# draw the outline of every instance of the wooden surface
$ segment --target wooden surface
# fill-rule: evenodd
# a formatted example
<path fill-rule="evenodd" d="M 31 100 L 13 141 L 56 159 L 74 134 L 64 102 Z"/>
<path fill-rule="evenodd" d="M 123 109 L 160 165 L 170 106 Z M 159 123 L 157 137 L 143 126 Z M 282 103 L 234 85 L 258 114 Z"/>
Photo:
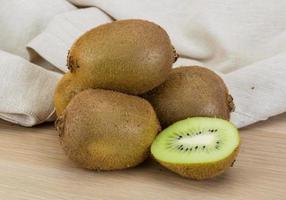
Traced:
<path fill-rule="evenodd" d="M 220 200 L 224 199 L 231 200 L 286 200 L 286 114 L 284 114 L 241 130 L 242 145 L 240 154 L 234 167 L 221 176 L 212 180 L 199 182 L 182 178 L 164 169 L 152 161 L 148 161 L 139 167 L 127 170 L 111 172 L 96 172 L 84 170 L 77 167 L 66 158 L 59 144 L 56 131 L 51 123 L 32 128 L 24 128 L 1 121 L 0 126 L 0 200 L 89 200 L 104 200 L 108 199 L 121 200 L 177 200 L 203 200 Z"/>

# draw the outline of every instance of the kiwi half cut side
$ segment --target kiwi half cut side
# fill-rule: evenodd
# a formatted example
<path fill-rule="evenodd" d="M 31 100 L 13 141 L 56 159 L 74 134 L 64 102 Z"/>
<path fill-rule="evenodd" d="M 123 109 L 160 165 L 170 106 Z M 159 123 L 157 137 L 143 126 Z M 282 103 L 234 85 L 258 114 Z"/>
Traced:
<path fill-rule="evenodd" d="M 207 179 L 218 175 L 225 171 L 228 167 L 232 165 L 238 153 L 240 142 L 239 134 L 237 128 L 229 122 L 225 120 L 217 118 L 199 117 L 195 117 L 179 121 L 162 131 L 156 138 L 151 147 L 151 152 L 154 158 L 161 164 L 172 171 L 182 176 L 200 180 Z"/>

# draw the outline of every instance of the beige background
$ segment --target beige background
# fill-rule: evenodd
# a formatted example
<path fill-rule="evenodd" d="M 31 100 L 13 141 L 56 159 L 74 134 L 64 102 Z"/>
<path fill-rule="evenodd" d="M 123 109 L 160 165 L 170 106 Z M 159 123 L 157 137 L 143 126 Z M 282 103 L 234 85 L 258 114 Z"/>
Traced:
<path fill-rule="evenodd" d="M 1 121 L 0 126 L 0 199 L 6 200 L 35 200 L 86 200 L 90 199 L 97 200 L 113 199 L 126 200 L 130 199 L 167 200 L 176 200 L 204 199 L 213 200 L 219 199 L 238 200 L 286 200 L 286 113 L 264 122 L 245 128 L 241 132 L 242 143 L 241 152 L 235 166 L 219 177 L 208 181 L 198 182 L 182 178 L 164 169 L 152 161 L 148 161 L 136 168 L 122 171 L 100 173 L 79 169 L 65 157 L 57 139 L 57 134 L 51 123 L 32 128 L 24 128 Z"/>
<path fill-rule="evenodd" d="M 178 1 L 170 0 L 143 1 L 139 0 L 68 0 L 78 6 L 89 8 L 79 9 L 64 0 L 31 0 L 27 1 L 11 0 L 7 1 L 1 0 L 0 6 L 0 118 L 26 126 L 31 126 L 51 119 L 54 107 L 53 102 L 53 96 L 55 85 L 61 74 L 47 71 L 44 68 L 60 71 L 66 71 L 66 55 L 72 44 L 79 36 L 88 30 L 101 24 L 112 21 L 109 16 L 116 19 L 140 18 L 155 22 L 164 28 L 170 36 L 172 43 L 181 57 L 173 66 L 188 65 L 199 65 L 208 67 L 221 73 L 235 101 L 236 109 L 231 119 L 237 126 L 242 127 L 286 111 L 286 66 L 286 31 L 285 27 L 286 15 L 286 0 L 278 0 L 273 1 L 265 0 L 239 0 L 217 1 L 182 0 Z M 38 62 L 34 65 L 36 53 L 42 56 L 44 62 Z M 32 53 L 32 59 L 29 59 L 28 52 Z M 53 64 L 54 68 L 48 64 Z"/>

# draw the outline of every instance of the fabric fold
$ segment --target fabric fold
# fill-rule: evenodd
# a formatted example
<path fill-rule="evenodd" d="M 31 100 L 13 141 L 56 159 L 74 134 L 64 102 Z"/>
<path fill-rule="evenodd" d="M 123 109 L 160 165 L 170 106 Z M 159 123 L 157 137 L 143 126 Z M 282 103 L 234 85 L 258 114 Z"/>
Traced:
<path fill-rule="evenodd" d="M 35 37 L 42 32 L 42 31 L 53 17 L 59 14 L 73 10 L 77 8 L 65 0 L 49 0 L 48 2 L 44 0 L 32 0 L 26 1 L 12 0 L 7 1 L 1 1 L 0 12 L 0 49 L 7 52 L 20 56 L 28 60 L 28 53 L 25 48 L 28 42 L 29 42 Z"/>
<path fill-rule="evenodd" d="M 243 127 L 259 121 L 268 119 L 269 117 L 274 116 L 286 111 L 286 83 L 285 79 L 286 69 L 286 53 L 282 53 L 275 56 L 261 61 L 248 66 L 236 71 L 223 76 L 224 79 L 234 99 L 234 103 L 236 104 L 236 111 L 232 114 L 231 119 L 238 127 Z"/>
<path fill-rule="evenodd" d="M 62 14 L 57 16 L 53 18 L 44 31 L 32 40 L 27 46 L 30 52 L 33 51 L 35 52 L 55 66 L 57 66 L 61 71 L 66 72 L 67 70 L 66 63 L 66 59 L 68 51 L 75 40 L 81 35 L 85 32 L 95 27 L 104 23 L 111 22 L 110 18 L 100 10 L 96 8 L 89 8 L 85 9 L 80 9 Z"/>
<path fill-rule="evenodd" d="M 0 50 L 0 114 L 0 118 L 18 124 L 29 127 L 49 120 L 55 119 L 54 116 L 53 93 L 57 82 L 61 76 L 60 74 L 46 70 L 29 62 L 22 58 Z"/>

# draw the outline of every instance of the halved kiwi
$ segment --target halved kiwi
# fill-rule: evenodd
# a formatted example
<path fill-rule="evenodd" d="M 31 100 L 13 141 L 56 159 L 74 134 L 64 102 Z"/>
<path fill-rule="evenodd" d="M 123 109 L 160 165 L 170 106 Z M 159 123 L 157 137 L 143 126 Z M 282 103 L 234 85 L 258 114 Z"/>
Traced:
<path fill-rule="evenodd" d="M 196 117 L 190 118 L 175 123 L 164 130 L 157 136 L 151 147 L 151 152 L 155 159 L 161 164 L 172 171 L 182 176 L 200 180 L 210 178 L 218 175 L 225 171 L 230 166 L 231 166 L 237 156 L 240 143 L 240 139 L 238 131 L 231 123 L 223 119 L 203 117 Z"/>

